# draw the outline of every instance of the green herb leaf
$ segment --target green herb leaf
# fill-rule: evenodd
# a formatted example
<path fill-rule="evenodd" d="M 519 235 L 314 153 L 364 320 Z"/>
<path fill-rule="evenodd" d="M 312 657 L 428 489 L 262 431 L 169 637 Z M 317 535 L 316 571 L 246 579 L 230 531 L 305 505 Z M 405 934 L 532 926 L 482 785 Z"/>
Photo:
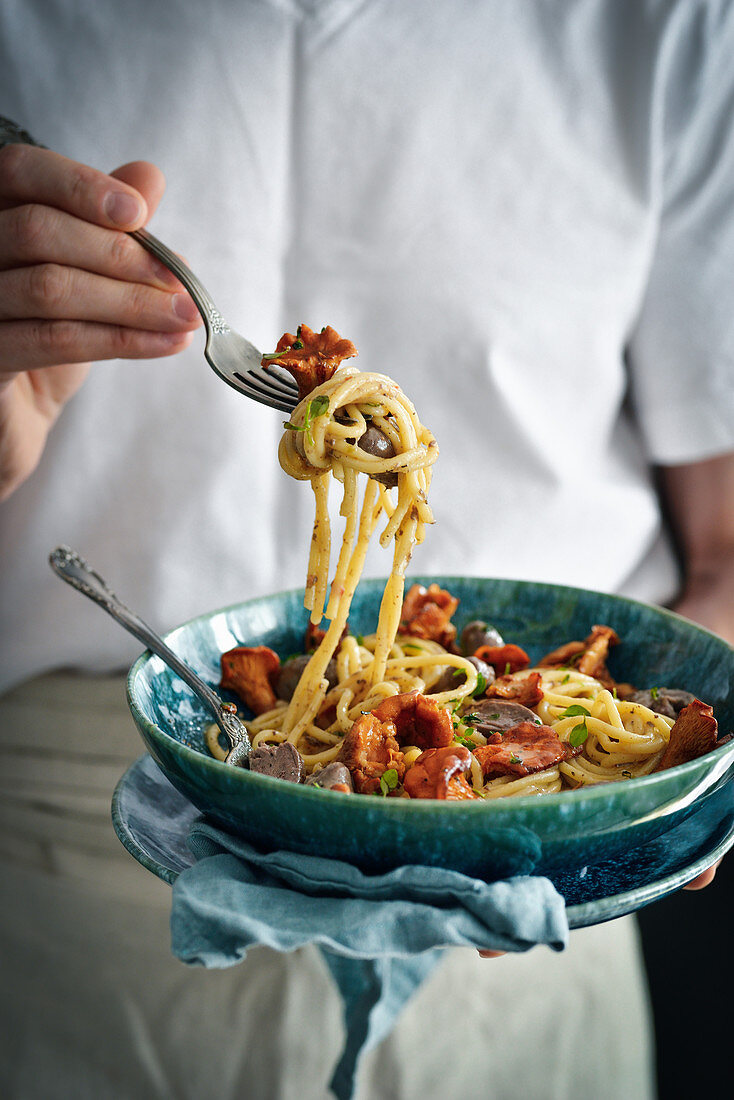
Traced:
<path fill-rule="evenodd" d="M 569 743 L 574 747 L 578 747 L 584 743 L 588 736 L 588 729 L 585 720 L 573 728 L 569 736 Z"/>
<path fill-rule="evenodd" d="M 570 673 L 567 673 L 561 681 L 560 680 L 561 685 L 563 685 L 567 683 L 570 679 Z"/>
<path fill-rule="evenodd" d="M 586 717 L 590 716 L 590 711 L 582 705 L 578 704 L 575 704 L 568 707 L 559 717 L 567 717 L 584 715 Z"/>
<path fill-rule="evenodd" d="M 291 345 L 292 350 L 299 350 L 303 349 L 304 345 L 302 339 L 296 339 L 292 346 Z"/>
<path fill-rule="evenodd" d="M 483 694 L 487 686 L 487 679 L 483 674 L 479 673 L 477 679 L 477 685 L 472 694 L 472 698 L 476 698 Z"/>
<path fill-rule="evenodd" d="M 290 346 L 280 351 L 276 351 L 271 353 L 266 353 L 262 355 L 262 358 L 268 360 L 277 359 L 284 355 L 291 350 Z"/>
<path fill-rule="evenodd" d="M 395 789 L 398 784 L 398 774 L 396 769 L 387 769 L 380 778 L 380 788 L 383 796 L 387 796 L 389 792 Z"/>
<path fill-rule="evenodd" d="M 477 747 L 474 741 L 456 732 L 454 736 L 454 741 L 472 750 Z"/>
<path fill-rule="evenodd" d="M 659 693 L 659 688 L 655 686 L 655 687 L 650 688 L 650 694 L 653 700 L 657 700 Z"/>
<path fill-rule="evenodd" d="M 510 672 L 511 667 L 511 663 L 509 661 L 505 663 L 504 675 L 508 675 Z"/>
<path fill-rule="evenodd" d="M 363 646 L 364 644 L 364 636 L 360 634 L 356 636 L 356 640 L 358 645 Z"/>
<path fill-rule="evenodd" d="M 462 721 L 467 725 L 480 721 L 480 715 L 472 712 L 473 713 L 468 713 L 462 716 Z"/>
<path fill-rule="evenodd" d="M 296 431 L 306 431 L 306 425 L 298 425 L 288 421 L 282 423 L 284 428 Z"/>
<path fill-rule="evenodd" d="M 513 752 L 512 752 L 509 759 L 511 764 L 522 764 L 522 759 Z"/>
<path fill-rule="evenodd" d="M 308 407 L 311 417 L 315 417 L 323 414 L 329 409 L 329 399 L 326 395 L 322 394 L 312 399 L 309 403 Z"/>
<path fill-rule="evenodd" d="M 466 676 L 464 668 L 456 668 L 452 673 L 452 678 L 456 678 L 460 676 Z"/>

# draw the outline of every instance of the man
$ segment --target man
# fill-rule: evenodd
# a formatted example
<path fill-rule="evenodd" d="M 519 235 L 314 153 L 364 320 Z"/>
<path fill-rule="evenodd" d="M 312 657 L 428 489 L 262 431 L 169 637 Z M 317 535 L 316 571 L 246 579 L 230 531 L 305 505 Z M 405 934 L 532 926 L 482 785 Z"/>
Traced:
<path fill-rule="evenodd" d="M 124 24 L 111 0 L 86 10 L 60 1 L 0 13 L 4 109 L 57 152 L 10 146 L 0 150 L 0 340 L 3 506 L 4 743 L 9 760 L 2 842 L 13 900 L 0 930 L 13 966 L 4 1071 L 17 1096 L 228 1095 L 248 1080 L 252 1096 L 321 1096 L 338 1040 L 338 1008 L 315 955 L 253 955 L 242 968 L 219 976 L 185 973 L 165 956 L 166 892 L 117 852 L 105 818 L 111 784 L 134 752 L 113 672 L 134 652 L 123 636 L 46 575 L 45 555 L 60 540 L 80 548 L 151 620 L 163 625 L 249 595 L 300 584 L 310 503 L 276 468 L 280 420 L 223 387 L 202 361 L 194 310 L 177 285 L 123 232 L 147 223 L 163 193 L 162 175 L 153 165 L 135 160 L 108 176 L 88 167 L 147 152 L 166 170 L 170 191 L 155 220 L 156 235 L 186 252 L 231 322 L 266 349 L 294 323 L 333 324 L 361 349 L 365 366 L 396 376 L 442 445 L 430 500 L 438 521 L 420 553 L 420 571 L 517 575 L 615 590 L 665 603 L 681 585 L 652 474 L 654 466 L 685 565 L 678 610 L 734 638 L 734 431 L 729 286 L 734 230 L 729 212 L 734 148 L 727 116 L 734 21 L 726 4 L 502 3 L 266 2 L 169 13 L 139 2 Z M 487 965 L 453 955 L 410 1004 L 394 1036 L 365 1066 L 365 1095 L 445 1095 L 445 1063 L 432 1056 L 424 1024 L 464 1038 L 451 1080 L 462 1096 L 645 1096 L 650 1089 L 644 1001 L 628 922 L 577 933 L 562 960 L 537 952 Z M 103 1001 L 115 1021 L 108 1033 L 95 1027 Z M 532 1074 L 525 1038 L 531 1033 L 542 1073 Z"/>

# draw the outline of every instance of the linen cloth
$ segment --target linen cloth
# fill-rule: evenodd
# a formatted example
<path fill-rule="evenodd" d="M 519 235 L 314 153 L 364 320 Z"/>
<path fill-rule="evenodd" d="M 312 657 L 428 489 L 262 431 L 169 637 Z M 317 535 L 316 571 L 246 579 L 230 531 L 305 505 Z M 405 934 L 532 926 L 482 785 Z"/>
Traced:
<path fill-rule="evenodd" d="M 198 861 L 179 875 L 174 884 L 171 923 L 173 953 L 185 963 L 224 968 L 242 961 L 251 947 L 261 944 L 279 951 L 290 951 L 313 942 L 321 948 L 344 1004 L 347 1042 L 329 1084 L 338 1100 L 352 1100 L 360 1056 L 386 1038 L 407 1001 L 438 964 L 444 947 L 457 946 L 521 952 L 541 943 L 560 951 L 569 941 L 564 901 L 547 878 L 527 876 L 493 884 L 435 867 L 406 866 L 382 875 L 366 875 L 349 863 L 282 851 L 263 853 L 241 839 L 201 821 L 193 825 L 188 842 Z"/>

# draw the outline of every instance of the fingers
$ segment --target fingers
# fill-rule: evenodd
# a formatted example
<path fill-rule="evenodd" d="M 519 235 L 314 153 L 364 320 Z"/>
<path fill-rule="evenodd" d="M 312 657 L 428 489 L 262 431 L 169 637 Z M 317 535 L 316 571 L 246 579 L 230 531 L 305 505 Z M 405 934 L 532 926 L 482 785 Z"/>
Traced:
<path fill-rule="evenodd" d="M 64 320 L 34 320 L 26 322 L 0 322 L 0 363 L 13 363 L 12 371 L 3 371 L 0 365 L 0 382 L 7 381 L 17 372 L 61 364 L 80 363 L 119 358 L 157 358 L 175 354 L 190 344 L 193 337 L 193 332 L 162 332 L 144 331 L 117 325 Z"/>
<path fill-rule="evenodd" d="M 31 202 L 51 206 L 103 227 L 130 230 L 143 226 L 149 217 L 147 202 L 137 190 L 125 182 L 83 165 L 52 151 L 21 144 L 10 144 L 0 149 L 0 208 Z M 155 199 L 155 186 L 150 195 Z"/>
<path fill-rule="evenodd" d="M 62 319 L 108 323 L 139 329 L 172 332 L 198 327 L 201 319 L 191 298 L 186 293 L 174 294 L 138 283 L 128 283 L 57 264 L 45 263 L 0 272 L 0 321 L 24 319 Z"/>
<path fill-rule="evenodd" d="M 721 861 L 719 860 L 712 866 L 708 868 L 703 872 L 684 886 L 683 889 L 689 891 L 694 891 L 702 889 L 709 885 L 713 880 L 716 874 L 717 869 Z"/>
<path fill-rule="evenodd" d="M 110 173 L 111 178 L 121 180 L 141 194 L 145 200 L 148 212 L 148 218 L 152 217 L 164 193 L 166 184 L 164 175 L 156 165 L 145 161 L 136 161 L 121 166 Z"/>
<path fill-rule="evenodd" d="M 50 262 L 78 268 L 128 282 L 139 282 L 169 290 L 184 290 L 171 272 L 125 232 L 105 229 L 48 206 L 36 204 L 23 204 L 0 212 L 0 271 L 22 266 Z"/>
<path fill-rule="evenodd" d="M 5 374 L 63 363 L 70 364 L 118 357 L 145 358 L 172 354 L 186 346 L 202 321 L 192 301 L 171 273 L 126 233 L 145 224 L 163 194 L 165 179 L 157 167 L 144 161 L 127 164 L 108 175 L 47 150 L 21 145 L 10 145 L 0 149 L 0 364 L 6 364 Z"/>

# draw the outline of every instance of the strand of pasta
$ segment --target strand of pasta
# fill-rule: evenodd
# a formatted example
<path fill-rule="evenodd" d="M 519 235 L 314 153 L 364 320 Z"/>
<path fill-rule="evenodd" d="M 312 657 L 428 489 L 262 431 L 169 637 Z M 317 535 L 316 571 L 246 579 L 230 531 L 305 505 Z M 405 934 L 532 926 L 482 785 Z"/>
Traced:
<path fill-rule="evenodd" d="M 414 408 L 396 384 L 384 375 L 342 369 L 299 404 L 280 443 L 279 458 L 284 471 L 299 479 L 311 479 L 317 503 L 307 577 L 305 605 L 311 612 L 311 622 L 317 624 L 324 613 L 331 546 L 327 480 L 331 471 L 344 485 L 340 511 L 346 522 L 325 615 L 332 621 L 324 638 L 304 672 L 285 715 L 283 730 L 295 744 L 324 703 L 323 675 L 341 637 L 372 533 L 383 511 L 388 521 L 379 539 L 382 546 L 395 539 L 392 570 L 381 603 L 370 675 L 373 689 L 384 680 L 386 663 L 398 629 L 403 599 L 405 570 L 415 544 L 423 539 L 425 525 L 433 520 L 427 500 L 432 464 L 439 453 L 432 435 L 421 425 Z M 371 455 L 354 445 L 368 427 L 363 406 L 370 406 L 372 420 L 388 436 L 396 452 L 392 459 Z M 379 474 L 398 471 L 397 502 L 393 502 L 383 486 L 370 479 L 365 490 L 358 530 L 356 473 Z M 329 407 L 312 417 L 310 412 L 316 399 L 319 410 L 324 397 Z M 341 409 L 345 415 L 341 421 L 334 418 Z"/>
<path fill-rule="evenodd" d="M 345 577 L 344 591 L 337 612 L 320 644 L 303 673 L 290 702 L 283 724 L 284 733 L 290 734 L 303 713 L 311 708 L 314 694 L 320 693 L 319 707 L 325 693 L 321 687 L 326 668 L 335 651 L 345 627 L 353 595 L 360 577 L 368 544 L 378 518 L 376 482 L 370 481 L 367 485 L 360 519 L 359 532 Z"/>

